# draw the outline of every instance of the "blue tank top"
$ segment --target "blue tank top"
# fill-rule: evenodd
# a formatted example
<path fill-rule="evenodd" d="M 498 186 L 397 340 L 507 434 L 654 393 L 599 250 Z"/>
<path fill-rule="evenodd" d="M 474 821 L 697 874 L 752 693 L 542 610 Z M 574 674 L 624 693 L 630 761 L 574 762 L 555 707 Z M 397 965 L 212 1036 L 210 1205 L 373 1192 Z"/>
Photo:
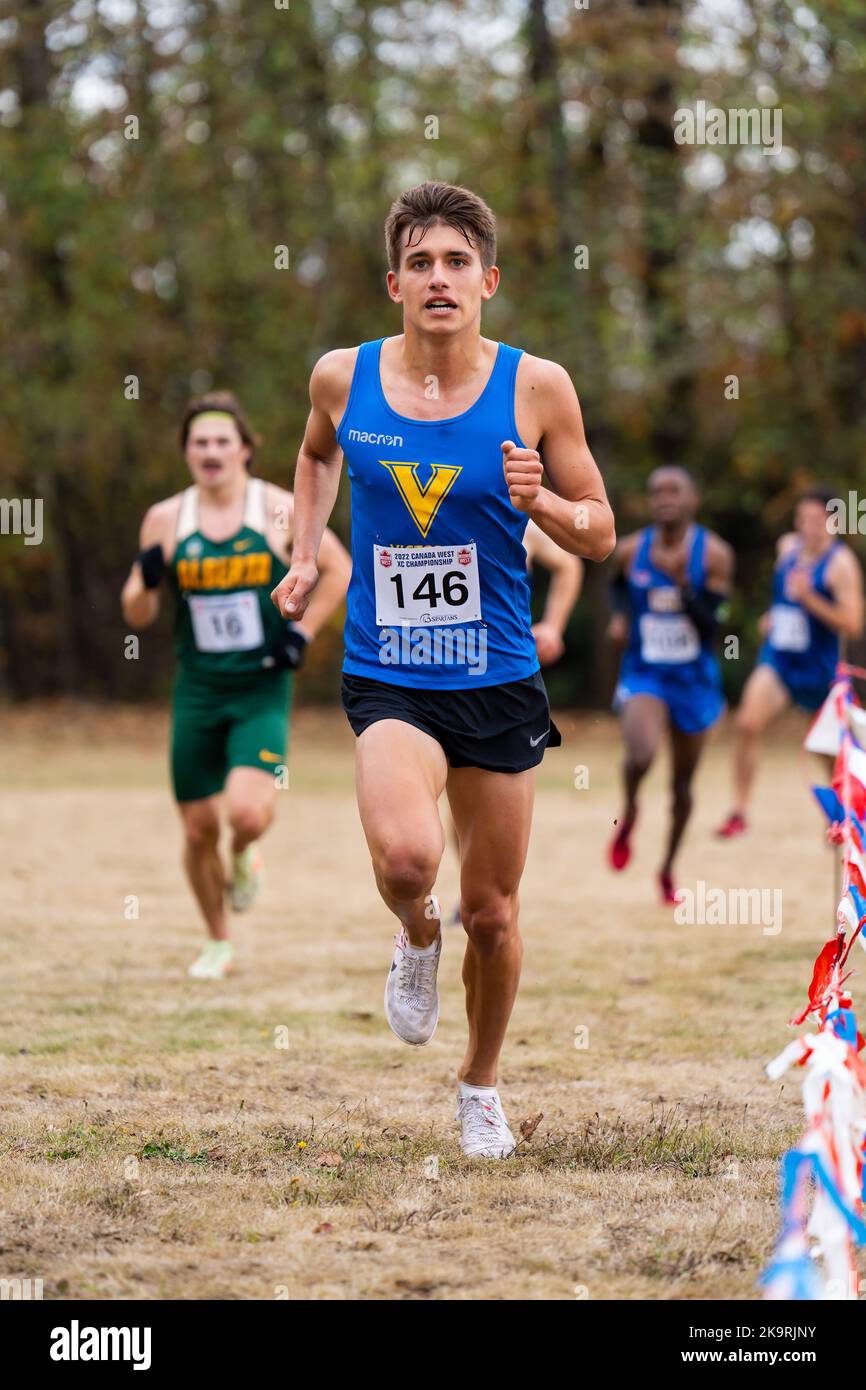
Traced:
<path fill-rule="evenodd" d="M 769 629 L 763 651 L 769 655 L 773 664 L 783 667 L 793 678 L 799 676 L 812 685 L 824 685 L 832 679 L 839 657 L 839 637 L 837 633 L 809 612 L 803 605 L 788 598 L 785 592 L 787 577 L 801 560 L 801 546 L 799 540 L 778 559 L 774 572 Z M 811 568 L 811 586 L 820 596 L 832 602 L 834 596 L 827 584 L 826 575 L 829 564 L 839 544 L 838 540 L 828 548 Z"/>
<path fill-rule="evenodd" d="M 656 528 L 648 527 L 642 532 L 628 577 L 632 618 L 628 644 L 622 670 L 667 672 L 678 682 L 718 682 L 720 674 L 711 640 L 702 639 L 694 623 L 683 610 L 681 588 L 671 577 L 653 564 L 650 556 Z M 703 526 L 693 526 L 687 571 L 689 584 L 697 590 L 705 585 L 705 563 L 706 531 Z"/>
<path fill-rule="evenodd" d="M 398 415 L 384 397 L 379 373 L 382 339 L 360 345 L 348 402 L 336 435 L 347 462 L 351 491 L 352 575 L 347 598 L 344 672 L 413 688 L 466 689 L 526 679 L 539 669 L 530 616 L 530 585 L 523 542 L 528 517 L 511 506 L 503 475 L 501 443 L 508 438 L 521 445 L 514 417 L 515 377 L 522 351 L 500 343 L 491 376 L 477 401 L 462 415 L 432 422 Z"/>

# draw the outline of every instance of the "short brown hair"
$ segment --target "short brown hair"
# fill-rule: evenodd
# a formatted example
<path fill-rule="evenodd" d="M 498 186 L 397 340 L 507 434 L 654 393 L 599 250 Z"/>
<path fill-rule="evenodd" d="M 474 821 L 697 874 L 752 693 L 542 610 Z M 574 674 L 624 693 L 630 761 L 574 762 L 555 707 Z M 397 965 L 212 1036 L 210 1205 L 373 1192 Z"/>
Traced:
<path fill-rule="evenodd" d="M 385 223 L 385 237 L 389 268 L 395 272 L 399 268 L 402 232 L 409 226 L 408 246 L 417 227 L 421 236 L 433 225 L 439 224 L 451 226 L 459 230 L 472 247 L 478 250 L 485 271 L 496 263 L 496 234 L 494 213 L 481 198 L 466 188 L 435 181 L 428 181 L 405 192 L 393 203 Z"/>
<path fill-rule="evenodd" d="M 832 488 L 820 485 L 816 485 L 801 493 L 797 500 L 797 505 L 804 502 L 813 502 L 829 508 L 831 503 L 836 499 L 836 494 Z"/>
<path fill-rule="evenodd" d="M 247 461 L 247 470 L 251 472 L 256 449 L 262 442 L 261 437 L 254 432 L 239 401 L 233 393 L 228 391 L 212 391 L 190 400 L 183 416 L 180 433 L 181 446 L 185 451 L 192 422 L 198 415 L 209 412 L 222 412 L 232 416 L 243 441 L 252 451 Z"/>

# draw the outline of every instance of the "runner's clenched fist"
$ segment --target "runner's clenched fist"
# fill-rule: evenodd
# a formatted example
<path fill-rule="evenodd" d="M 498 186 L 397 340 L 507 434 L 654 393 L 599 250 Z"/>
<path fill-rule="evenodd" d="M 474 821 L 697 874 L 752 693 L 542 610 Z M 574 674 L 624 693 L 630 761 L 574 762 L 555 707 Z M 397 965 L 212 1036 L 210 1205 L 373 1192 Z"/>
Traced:
<path fill-rule="evenodd" d="M 518 511 L 529 512 L 540 491 L 543 469 L 538 451 L 518 447 L 512 440 L 506 440 L 501 445 L 503 456 L 503 469 L 511 503 Z"/>

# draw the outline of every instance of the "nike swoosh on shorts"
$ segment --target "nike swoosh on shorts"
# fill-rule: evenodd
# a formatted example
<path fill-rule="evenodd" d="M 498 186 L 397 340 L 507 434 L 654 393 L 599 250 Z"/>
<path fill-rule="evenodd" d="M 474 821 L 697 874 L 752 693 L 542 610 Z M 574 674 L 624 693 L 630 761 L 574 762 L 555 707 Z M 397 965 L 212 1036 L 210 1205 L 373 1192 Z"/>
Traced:
<path fill-rule="evenodd" d="M 530 744 L 532 748 L 538 745 L 538 743 L 548 735 L 550 731 L 549 728 L 544 733 L 536 738 L 530 738 Z"/>

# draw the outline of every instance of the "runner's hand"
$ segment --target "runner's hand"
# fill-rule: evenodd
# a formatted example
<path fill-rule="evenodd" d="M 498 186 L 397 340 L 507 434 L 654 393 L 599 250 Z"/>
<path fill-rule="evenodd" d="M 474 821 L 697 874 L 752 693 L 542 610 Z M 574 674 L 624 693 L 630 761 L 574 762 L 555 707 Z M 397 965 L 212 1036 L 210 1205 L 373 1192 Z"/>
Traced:
<path fill-rule="evenodd" d="M 312 594 L 319 580 L 318 570 L 314 562 L 292 564 L 288 573 L 271 593 L 271 599 L 282 616 L 296 623 L 302 618 L 307 608 Z"/>
<path fill-rule="evenodd" d="M 785 582 L 785 594 L 788 599 L 800 603 L 808 593 L 811 587 L 809 573 L 806 569 L 794 568 L 788 575 Z"/>
<path fill-rule="evenodd" d="M 529 512 L 537 499 L 540 491 L 543 469 L 539 453 L 535 450 L 520 448 L 512 441 L 508 440 L 501 444 L 505 479 L 512 505 L 521 512 Z"/>
<path fill-rule="evenodd" d="M 279 669 L 296 671 L 302 666 L 306 655 L 309 638 L 294 624 L 288 623 L 285 631 L 271 649 L 270 657 L 274 666 Z"/>
<path fill-rule="evenodd" d="M 623 644 L 627 641 L 629 633 L 629 621 L 625 614 L 619 613 L 614 613 L 609 622 L 607 629 L 607 639 L 617 644 Z"/>
<path fill-rule="evenodd" d="M 550 665 L 561 657 L 565 649 L 563 640 L 556 627 L 549 623 L 540 622 L 533 625 L 531 629 L 535 640 L 537 656 L 541 666 Z"/>

